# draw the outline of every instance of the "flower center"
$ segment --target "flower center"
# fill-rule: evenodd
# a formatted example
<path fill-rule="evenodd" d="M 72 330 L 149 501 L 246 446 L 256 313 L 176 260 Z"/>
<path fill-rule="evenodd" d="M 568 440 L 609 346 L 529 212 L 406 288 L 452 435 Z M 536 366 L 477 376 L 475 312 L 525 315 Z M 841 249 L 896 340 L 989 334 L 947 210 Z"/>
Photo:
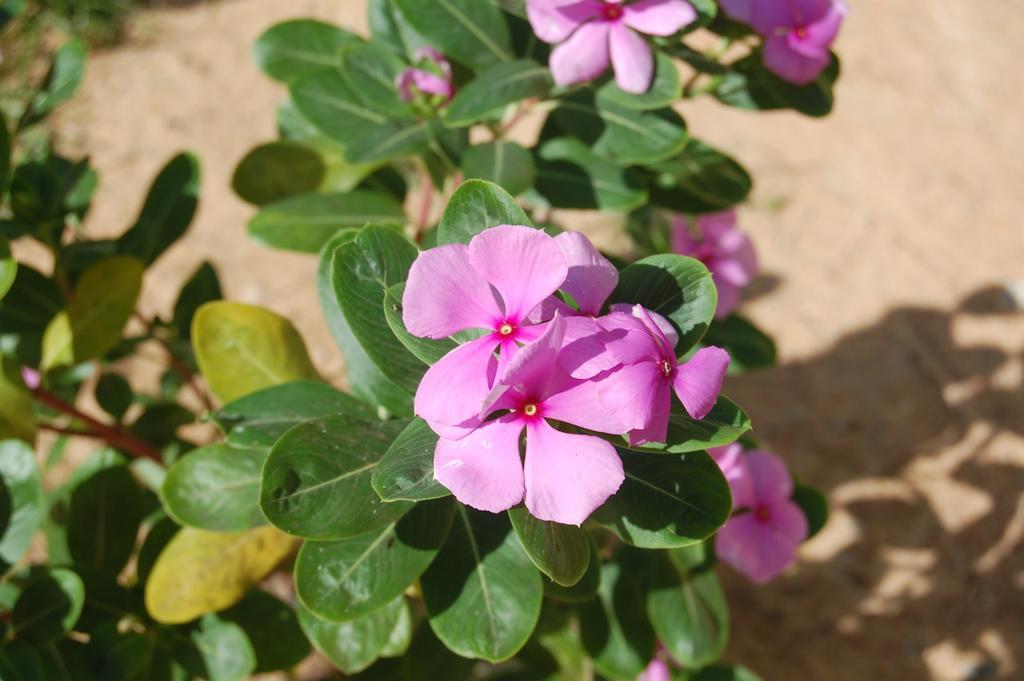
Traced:
<path fill-rule="evenodd" d="M 755 509 L 754 514 L 757 519 L 762 522 L 768 522 L 771 518 L 771 512 L 769 508 L 765 505 L 760 505 Z"/>
<path fill-rule="evenodd" d="M 808 27 L 800 26 L 793 29 L 793 32 L 797 38 L 802 39 L 808 38 L 809 34 Z"/>
<path fill-rule="evenodd" d="M 513 324 L 506 322 L 501 324 L 497 332 L 502 336 L 507 336 L 511 335 L 514 330 Z"/>
<path fill-rule="evenodd" d="M 620 19 L 623 14 L 623 10 L 620 4 L 614 3 L 606 3 L 602 10 L 602 15 L 605 20 L 614 21 Z"/>
<path fill-rule="evenodd" d="M 529 417 L 532 417 L 536 415 L 538 411 L 538 406 L 533 403 L 527 403 L 523 408 L 523 414 Z"/>
<path fill-rule="evenodd" d="M 667 378 L 671 376 L 674 370 L 671 362 L 667 359 L 662 359 L 660 363 L 660 369 L 663 375 Z"/>

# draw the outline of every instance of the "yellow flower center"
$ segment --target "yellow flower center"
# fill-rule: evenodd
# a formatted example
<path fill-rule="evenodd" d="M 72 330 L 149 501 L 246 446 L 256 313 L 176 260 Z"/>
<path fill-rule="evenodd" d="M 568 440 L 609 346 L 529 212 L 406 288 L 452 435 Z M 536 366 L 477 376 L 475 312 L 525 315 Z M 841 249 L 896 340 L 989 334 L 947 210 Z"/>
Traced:
<path fill-rule="evenodd" d="M 500 326 L 498 331 L 500 335 L 504 336 L 508 336 L 513 332 L 514 328 L 511 324 L 506 322 Z"/>
<path fill-rule="evenodd" d="M 526 416 L 531 417 L 537 415 L 538 408 L 536 404 L 531 403 L 523 406 L 523 412 Z"/>

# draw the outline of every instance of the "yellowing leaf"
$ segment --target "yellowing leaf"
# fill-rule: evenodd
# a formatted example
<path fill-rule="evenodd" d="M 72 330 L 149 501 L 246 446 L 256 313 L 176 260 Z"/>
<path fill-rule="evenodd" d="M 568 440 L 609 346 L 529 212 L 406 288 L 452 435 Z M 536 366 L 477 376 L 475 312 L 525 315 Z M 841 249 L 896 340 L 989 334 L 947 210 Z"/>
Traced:
<path fill-rule="evenodd" d="M 160 623 L 177 624 L 191 621 L 207 613 L 222 610 L 238 602 L 252 586 L 264 578 L 292 549 L 296 540 L 268 526 L 234 533 L 221 533 L 189 528 L 180 530 L 163 550 L 153 567 L 145 587 L 145 604 L 150 616 Z"/>
<path fill-rule="evenodd" d="M 0 357 L 0 439 L 15 438 L 34 444 L 37 421 L 33 405 L 33 399 L 18 373 L 19 369 L 17 362 L 10 358 Z"/>
<path fill-rule="evenodd" d="M 223 402 L 229 402 L 245 395 L 267 387 L 296 380 L 320 379 L 311 363 L 302 339 L 289 321 L 264 308 L 234 302 L 216 301 L 202 306 L 193 319 L 192 336 L 199 366 L 213 393 Z"/>

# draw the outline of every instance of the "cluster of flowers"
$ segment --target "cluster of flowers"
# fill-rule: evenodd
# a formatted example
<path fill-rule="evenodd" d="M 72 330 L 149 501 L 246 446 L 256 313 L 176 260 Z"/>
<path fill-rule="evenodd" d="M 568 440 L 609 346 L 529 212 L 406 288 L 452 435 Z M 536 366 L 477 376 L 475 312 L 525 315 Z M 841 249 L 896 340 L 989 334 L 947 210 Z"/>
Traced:
<path fill-rule="evenodd" d="M 721 5 L 732 18 L 750 25 L 764 38 L 763 55 L 765 66 L 783 79 L 796 84 L 805 84 L 814 80 L 830 63 L 830 47 L 837 37 L 842 23 L 848 11 L 845 0 L 720 0 Z"/>
<path fill-rule="evenodd" d="M 439 51 L 431 47 L 421 47 L 414 52 L 415 65 L 401 71 L 395 78 L 395 86 L 402 101 L 413 103 L 422 97 L 429 108 L 433 109 L 448 103 L 454 95 L 453 75 L 450 63 Z"/>
<path fill-rule="evenodd" d="M 411 268 L 403 299 L 406 330 L 419 337 L 441 339 L 472 330 L 477 337 L 451 350 L 425 373 L 415 397 L 414 410 L 440 437 L 434 457 L 434 477 L 467 506 L 498 513 L 524 501 L 534 517 L 577 526 L 618 489 L 624 478 L 621 462 L 609 440 L 573 430 L 569 426 L 611 435 L 627 435 L 632 445 L 666 440 L 673 390 L 691 418 L 703 419 L 715 403 L 730 359 L 721 348 L 705 347 L 681 364 L 676 355 L 677 333 L 667 320 L 638 305 L 612 305 L 608 314 L 599 315 L 618 280 L 618 272 L 581 233 L 567 232 L 554 237 L 531 227 L 504 225 L 481 232 L 470 243 L 439 246 L 421 253 Z M 526 432 L 525 462 L 520 455 L 520 438 Z"/>
<path fill-rule="evenodd" d="M 674 252 L 699 259 L 711 271 L 718 293 L 718 302 L 715 315 L 716 319 L 723 319 L 729 316 L 739 304 L 742 289 L 749 285 L 758 274 L 758 262 L 753 245 L 748 236 L 736 227 L 737 217 L 734 209 L 688 218 L 682 215 L 675 215 L 672 219 L 671 245 Z"/>

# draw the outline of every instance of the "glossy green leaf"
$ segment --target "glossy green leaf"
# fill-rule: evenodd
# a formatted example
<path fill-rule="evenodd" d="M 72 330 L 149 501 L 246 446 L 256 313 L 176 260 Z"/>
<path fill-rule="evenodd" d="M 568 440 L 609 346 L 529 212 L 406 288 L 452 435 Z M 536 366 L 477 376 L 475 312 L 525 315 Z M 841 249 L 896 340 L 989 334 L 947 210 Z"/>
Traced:
<path fill-rule="evenodd" d="M 576 583 L 569 587 L 562 586 L 553 581 L 545 580 L 544 585 L 544 592 L 546 597 L 553 600 L 571 603 L 579 603 L 591 600 L 597 593 L 601 578 L 602 561 L 596 543 L 593 538 L 588 536 L 588 548 L 589 556 L 587 568 L 584 574 Z"/>
<path fill-rule="evenodd" d="M 123 569 L 133 552 L 140 523 L 144 514 L 143 501 L 140 489 L 126 466 L 121 465 L 102 469 L 76 486 L 71 496 L 67 532 L 68 548 L 76 564 L 91 566 L 115 575 Z"/>
<path fill-rule="evenodd" d="M 638 581 L 631 576 L 628 567 L 616 562 L 609 562 L 602 567 L 599 597 L 581 607 L 580 612 L 581 635 L 585 648 L 592 658 L 595 669 L 610 681 L 635 681 L 646 666 L 656 644 L 654 633 L 640 605 L 645 597 Z"/>
<path fill-rule="evenodd" d="M 34 398 L 27 389 L 20 374 L 20 364 L 12 358 L 0 357 L 0 440 L 11 438 L 34 444 L 37 425 Z"/>
<path fill-rule="evenodd" d="M 736 313 L 723 320 L 715 320 L 702 340 L 704 344 L 722 347 L 728 351 L 731 359 L 729 369 L 731 373 L 741 373 L 747 371 L 767 368 L 775 365 L 777 356 L 776 344 L 770 337 L 745 318 Z"/>
<path fill-rule="evenodd" d="M 358 40 L 357 36 L 335 25 L 310 19 L 297 19 L 276 24 L 262 34 L 253 46 L 253 57 L 259 67 L 270 77 L 289 83 L 306 74 L 325 69 L 334 69 L 337 65 L 337 54 L 341 48 Z"/>
<path fill-rule="evenodd" d="M 232 178 L 232 188 L 239 197 L 250 203 L 261 206 L 293 196 L 317 190 L 324 180 L 327 170 L 323 158 L 315 150 L 304 144 L 286 140 L 281 140 L 260 145 L 250 151 L 238 164 Z"/>
<path fill-rule="evenodd" d="M 344 621 L 361 617 L 382 607 L 403 593 L 429 566 L 444 543 L 451 526 L 454 505 L 449 499 L 421 503 L 403 517 L 363 534 L 336 541 L 306 541 L 300 550 L 295 569 L 296 590 L 302 602 L 318 617 L 333 621 Z"/>
<path fill-rule="evenodd" d="M 621 271 L 618 285 L 609 298 L 609 303 L 622 303 L 639 304 L 669 319 L 680 333 L 676 349 L 677 353 L 684 354 L 702 338 L 712 321 L 717 304 L 717 292 L 710 273 L 704 265 L 695 259 L 673 254 L 660 254 L 641 259 Z"/>
<path fill-rule="evenodd" d="M 134 394 L 128 380 L 119 374 L 113 373 L 104 373 L 96 383 L 94 396 L 97 402 L 103 410 L 118 420 L 123 416 L 133 402 Z"/>
<path fill-rule="evenodd" d="M 808 539 L 816 535 L 826 524 L 829 514 L 829 506 L 827 498 L 819 489 L 808 485 L 799 484 L 794 488 L 793 500 L 800 508 L 808 522 Z"/>
<path fill-rule="evenodd" d="M 335 251 L 331 271 L 337 301 L 349 327 L 367 355 L 387 377 L 410 392 L 415 392 L 427 367 L 406 349 L 391 331 L 383 313 L 384 298 L 386 289 L 407 279 L 409 269 L 418 254 L 417 248 L 402 235 L 394 230 L 371 224 L 359 231 L 351 242 L 342 245 Z"/>
<path fill-rule="evenodd" d="M 593 149 L 594 153 L 623 165 L 654 163 L 670 158 L 682 151 L 688 140 L 685 123 L 677 113 L 667 108 L 644 111 L 628 108 L 607 99 L 595 99 L 592 92 L 585 90 L 560 100 L 559 105 L 552 114 L 554 120 L 565 133 L 576 136 Z"/>
<path fill-rule="evenodd" d="M 223 402 L 229 402 L 260 389 L 293 381 L 319 378 L 310 361 L 301 337 L 288 320 L 264 308 L 233 302 L 217 301 L 203 305 L 196 313 L 193 321 L 192 336 L 198 365 L 212 392 Z"/>
<path fill-rule="evenodd" d="M 652 180 L 651 199 L 653 203 L 676 211 L 688 213 L 700 213 L 720 211 L 744 201 L 752 189 L 752 180 L 748 173 L 738 162 L 698 140 L 690 140 L 681 154 L 674 158 L 651 166 Z"/>
<path fill-rule="evenodd" d="M 412 27 L 397 8 L 394 0 L 368 0 L 368 21 L 372 37 L 374 43 L 384 46 L 410 63 L 415 59 L 416 49 L 430 45 L 430 41 L 418 34 Z"/>
<path fill-rule="evenodd" d="M 190 338 L 193 319 L 197 310 L 204 304 L 222 298 L 222 293 L 218 276 L 213 266 L 208 262 L 204 262 L 183 286 L 173 307 L 173 322 L 180 338 Z"/>
<path fill-rule="evenodd" d="M 22 128 L 40 121 L 53 110 L 70 99 L 79 88 L 84 77 L 87 59 L 87 48 L 84 42 L 76 39 L 66 43 L 55 53 L 48 72 L 39 90 L 26 108 L 17 127 Z"/>
<path fill-rule="evenodd" d="M 725 523 L 731 512 L 732 500 L 728 485 L 717 464 L 704 452 L 664 455 L 619 449 L 627 477 L 621 488 L 591 516 L 591 520 L 609 529 L 625 542 L 641 548 L 672 548 L 688 545 L 707 538 Z"/>
<path fill-rule="evenodd" d="M 317 290 L 322 313 L 329 329 L 344 358 L 348 382 L 356 396 L 372 404 L 381 406 L 393 413 L 401 415 L 412 415 L 412 394 L 401 388 L 385 375 L 370 358 L 354 335 L 338 303 L 331 272 L 331 265 L 336 249 L 354 240 L 356 233 L 353 229 L 339 233 L 328 242 L 321 251 L 317 273 Z"/>
<path fill-rule="evenodd" d="M 361 102 L 372 110 L 392 116 L 408 116 L 411 112 L 410 106 L 400 98 L 395 78 L 408 66 L 406 62 L 384 47 L 377 44 L 355 43 L 342 50 L 340 57 L 340 69 L 343 77 L 359 97 Z"/>
<path fill-rule="evenodd" d="M 465 178 L 486 180 L 500 186 L 513 195 L 518 195 L 533 186 L 535 175 L 533 156 L 524 148 L 514 142 L 493 141 L 474 146 L 467 150 L 462 159 L 462 170 Z"/>
<path fill-rule="evenodd" d="M 99 261 L 90 267 L 80 278 L 75 288 L 75 295 L 65 314 L 59 314 L 48 326 L 44 335 L 42 367 L 46 369 L 78 363 L 103 356 L 120 342 L 122 330 L 133 314 L 142 284 L 143 264 L 133 257 L 116 256 Z"/>
<path fill-rule="evenodd" d="M 480 180 L 467 180 L 457 189 L 450 199 L 438 226 L 438 244 L 461 243 L 468 243 L 472 237 L 488 228 L 503 224 L 522 225 L 532 225 L 529 219 L 513 198 L 502 188 L 492 183 Z"/>
<path fill-rule="evenodd" d="M 515 507 L 508 510 L 508 515 L 514 530 L 526 554 L 538 569 L 557 583 L 567 588 L 579 582 L 589 566 L 590 554 L 590 546 L 587 534 L 580 527 L 540 520 L 531 515 L 524 507 Z"/>
<path fill-rule="evenodd" d="M 31 581 L 18 598 L 11 617 L 13 636 L 42 646 L 54 641 L 72 630 L 82 611 L 85 595 L 83 582 L 72 570 L 55 568 Z"/>
<path fill-rule="evenodd" d="M 9 509 L 6 523 L 0 539 L 0 572 L 5 572 L 23 556 L 40 524 L 46 511 L 40 473 L 33 450 L 21 440 L 0 440 L 0 477 Z"/>
<path fill-rule="evenodd" d="M 353 537 L 392 523 L 408 511 L 411 505 L 405 502 L 384 504 L 369 484 L 373 470 L 388 447 L 405 425 L 403 421 L 366 422 L 339 415 L 308 421 L 290 430 L 276 442 L 264 466 L 260 497 L 260 506 L 268 520 L 283 531 L 306 538 L 326 540 Z"/>
<path fill-rule="evenodd" d="M 211 681 L 242 681 L 254 671 L 256 664 L 256 654 L 243 629 L 236 624 L 224 621 L 212 614 L 207 614 L 199 621 L 199 627 L 191 632 L 190 639 L 197 649 L 203 661 L 207 677 Z"/>
<path fill-rule="evenodd" d="M 401 344 L 413 355 L 425 364 L 432 365 L 450 351 L 456 348 L 458 344 L 452 339 L 443 339 L 437 340 L 415 336 L 408 332 L 404 325 L 403 312 L 403 299 L 406 283 L 402 282 L 387 289 L 384 300 L 384 315 L 390 329 Z"/>
<path fill-rule="evenodd" d="M 438 50 L 456 60 L 477 69 L 499 62 L 510 61 L 513 57 L 507 25 L 500 10 L 493 3 L 476 0 L 437 0 L 428 4 L 415 0 L 395 0 L 395 4 L 409 24 Z"/>
<path fill-rule="evenodd" d="M 257 242 L 269 247 L 306 253 L 317 253 L 334 234 L 343 229 L 361 228 L 368 223 L 402 226 L 406 220 L 402 205 L 389 196 L 365 190 L 355 190 L 344 194 L 303 194 L 278 201 L 265 206 L 253 217 L 248 226 L 249 235 Z"/>
<path fill-rule="evenodd" d="M 259 509 L 261 470 L 267 455 L 263 449 L 241 449 L 220 444 L 210 444 L 188 453 L 168 469 L 161 491 L 161 497 L 168 514 L 179 524 L 214 531 L 237 531 L 264 525 L 266 521 Z"/>
<path fill-rule="evenodd" d="M 376 410 L 367 404 L 320 381 L 296 381 L 267 388 L 247 395 L 226 405 L 212 414 L 211 418 L 227 436 L 227 442 L 236 447 L 270 448 L 280 436 L 293 427 L 307 421 L 336 414 L 344 414 L 363 421 L 374 421 L 377 417 Z"/>
<path fill-rule="evenodd" d="M 453 126 L 466 126 L 500 114 L 503 108 L 524 99 L 545 97 L 553 85 L 551 71 L 546 67 L 528 58 L 496 64 L 485 70 L 475 79 L 459 91 L 443 112 L 444 123 Z"/>
<path fill-rule="evenodd" d="M 393 441 L 373 471 L 371 481 L 374 489 L 384 502 L 405 501 L 419 501 L 440 498 L 450 495 L 450 491 L 435 480 L 433 472 L 433 459 L 438 437 L 421 418 L 414 418 Z"/>
<path fill-rule="evenodd" d="M 745 432 L 751 429 L 751 421 L 745 412 L 736 404 L 724 396 L 720 396 L 711 411 L 701 420 L 691 418 L 677 403 L 669 417 L 669 425 L 665 443 L 650 443 L 640 448 L 673 453 L 683 453 L 721 446 L 734 442 Z"/>
<path fill-rule="evenodd" d="M 625 109 L 650 110 L 670 106 L 682 98 L 682 87 L 678 68 L 673 59 L 661 52 L 656 52 L 655 70 L 651 86 L 646 92 L 639 94 L 626 92 L 619 87 L 613 77 L 597 89 L 596 94 L 598 99 Z"/>
<path fill-rule="evenodd" d="M 368 667 L 379 657 L 387 644 L 405 604 L 401 596 L 385 606 L 358 618 L 342 622 L 333 622 L 322 620 L 300 605 L 299 619 L 307 636 L 317 649 L 340 670 L 347 674 L 354 674 Z"/>
<path fill-rule="evenodd" d="M 413 633 L 413 618 L 411 610 L 404 597 L 401 601 L 402 605 L 399 612 L 399 616 L 385 644 L 380 653 L 381 657 L 402 657 L 410 647 Z"/>
<path fill-rule="evenodd" d="M 662 557 L 656 564 L 652 582 L 646 594 L 646 610 L 658 639 L 676 661 L 689 668 L 699 667 L 716 661 L 721 655 L 728 641 L 730 621 L 728 605 L 718 580 L 711 568 L 701 568 L 681 573 L 667 558 Z M 703 553 L 703 545 L 699 544 L 687 549 Z"/>
<path fill-rule="evenodd" d="M 200 167 L 198 159 L 190 153 L 181 153 L 170 160 L 154 180 L 135 224 L 118 239 L 118 252 L 137 257 L 148 265 L 157 259 L 166 249 L 183 236 L 191 222 L 197 208 L 200 185 Z"/>
<path fill-rule="evenodd" d="M 541 577 L 523 550 L 506 517 L 477 511 L 458 505 L 453 528 L 445 546 L 421 579 L 421 587 L 432 629 L 448 648 L 460 655 L 498 662 L 511 658 L 526 642 L 539 619 L 543 590 Z"/>
<path fill-rule="evenodd" d="M 8 244 L 6 240 L 0 238 L 0 301 L 4 298 L 10 289 L 14 282 L 18 271 L 18 262 L 12 255 Z"/>
<path fill-rule="evenodd" d="M 627 212 L 645 205 L 647 198 L 647 192 L 642 175 L 633 169 L 625 168 L 594 153 L 583 142 L 573 137 L 561 137 L 545 141 L 538 150 L 537 175 L 537 190 L 555 208 L 596 209 L 621 212 Z"/>
<path fill-rule="evenodd" d="M 295 611 L 292 607 L 264 591 L 255 589 L 248 592 L 244 598 L 232 607 L 217 614 L 222 621 L 235 623 L 245 632 L 255 652 L 256 662 L 254 673 L 259 674 L 280 670 L 287 670 L 301 662 L 310 653 L 310 646 L 301 628 Z"/>
<path fill-rule="evenodd" d="M 833 54 L 831 64 L 814 81 L 805 85 L 793 84 L 772 73 L 764 65 L 761 51 L 755 51 L 748 56 L 732 64 L 730 70 L 719 82 L 714 91 L 715 97 L 723 103 L 743 109 L 764 111 L 790 108 L 809 116 L 818 117 L 829 115 L 834 102 L 833 87 L 839 76 L 840 67 L 838 58 Z"/>

